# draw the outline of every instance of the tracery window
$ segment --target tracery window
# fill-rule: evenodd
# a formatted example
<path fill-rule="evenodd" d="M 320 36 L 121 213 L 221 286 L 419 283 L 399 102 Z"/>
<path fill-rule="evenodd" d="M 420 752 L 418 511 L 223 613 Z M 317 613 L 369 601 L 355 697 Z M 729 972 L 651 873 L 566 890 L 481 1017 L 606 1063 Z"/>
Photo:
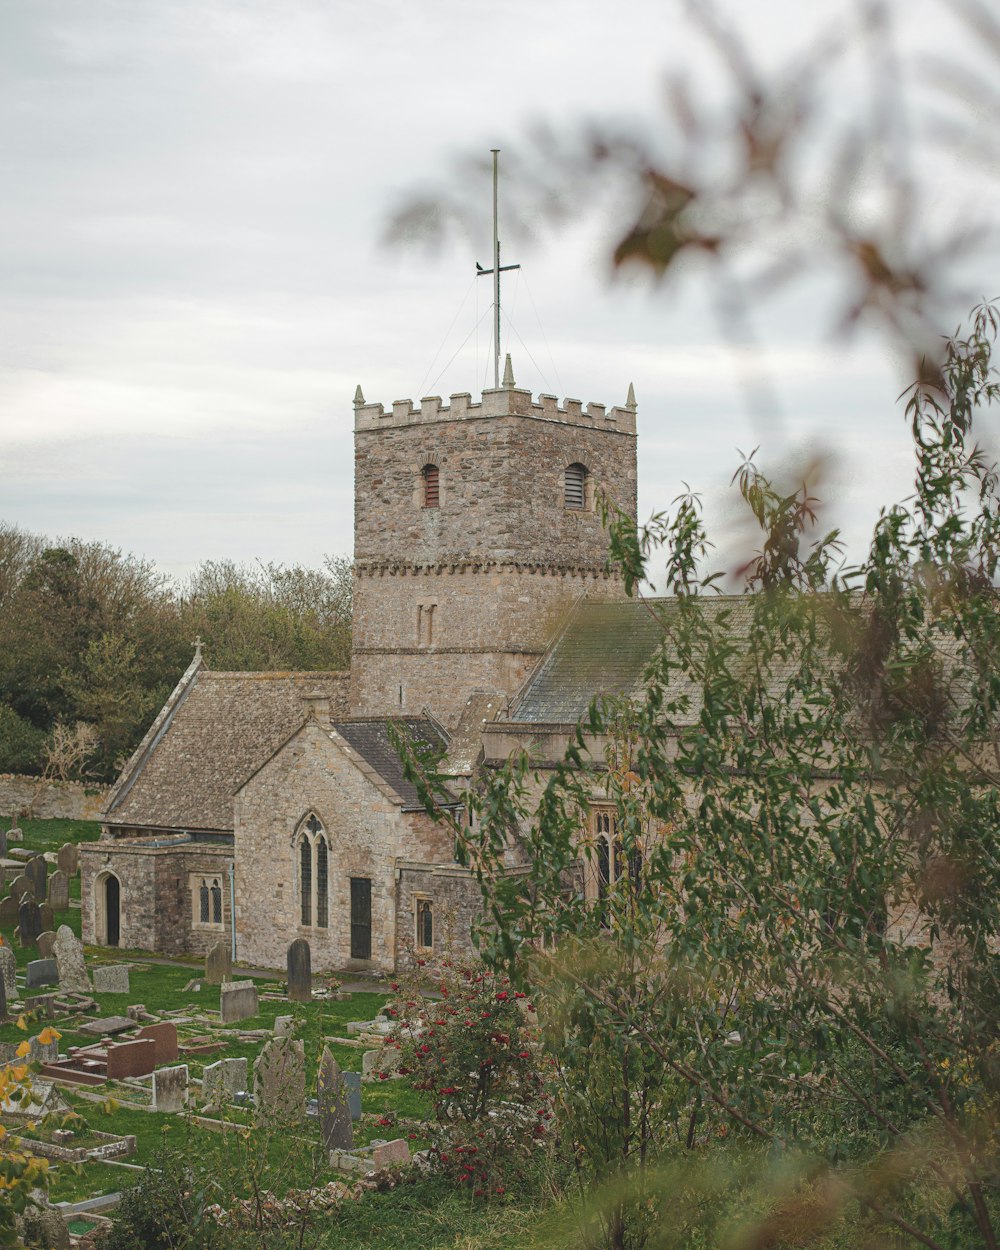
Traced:
<path fill-rule="evenodd" d="M 219 880 L 214 880 L 210 889 L 212 917 L 212 924 L 221 925 L 223 921 L 222 900 L 222 892 Z"/>
<path fill-rule="evenodd" d="M 298 885 L 300 924 L 304 927 L 328 928 L 329 924 L 329 843 L 322 824 L 311 812 L 298 833 Z"/>
<path fill-rule="evenodd" d="M 199 911 L 200 923 L 207 924 L 210 922 L 209 891 L 206 881 L 202 880 L 199 892 L 200 907 Z"/>
<path fill-rule="evenodd" d="M 601 925 L 606 928 L 610 927 L 609 896 L 613 887 L 627 878 L 634 892 L 641 886 L 643 871 L 643 851 L 641 846 L 633 845 L 626 855 L 622 840 L 618 833 L 616 815 L 611 809 L 597 808 L 593 813 L 594 852 L 591 895 L 600 913 Z"/>
<path fill-rule="evenodd" d="M 206 927 L 221 928 L 224 922 L 223 909 L 223 898 L 220 878 L 191 873 L 188 879 L 188 885 L 191 901 L 192 924 L 197 927 Z"/>

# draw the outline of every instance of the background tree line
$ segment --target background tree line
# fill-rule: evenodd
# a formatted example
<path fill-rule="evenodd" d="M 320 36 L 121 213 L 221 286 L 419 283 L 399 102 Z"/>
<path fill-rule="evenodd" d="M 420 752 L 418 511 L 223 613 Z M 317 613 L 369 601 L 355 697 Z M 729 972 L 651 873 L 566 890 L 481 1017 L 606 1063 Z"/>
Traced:
<path fill-rule="evenodd" d="M 347 557 L 327 557 L 322 568 L 205 560 L 183 584 L 173 581 L 145 560 L 102 543 L 73 538 L 56 541 L 0 523 L 0 771 L 41 773 L 45 768 L 110 781 L 190 661 L 194 637 L 203 638 L 207 663 L 216 670 L 338 670 L 349 665 L 351 618 L 351 563 Z M 66 751 L 67 734 L 83 744 L 83 751 Z"/>

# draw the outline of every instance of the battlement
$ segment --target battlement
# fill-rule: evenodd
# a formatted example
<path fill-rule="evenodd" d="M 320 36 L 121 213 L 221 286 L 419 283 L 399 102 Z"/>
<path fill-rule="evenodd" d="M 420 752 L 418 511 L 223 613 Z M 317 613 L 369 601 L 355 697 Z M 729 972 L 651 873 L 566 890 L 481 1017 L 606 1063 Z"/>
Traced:
<path fill-rule="evenodd" d="M 443 404 L 440 396 L 424 396 L 416 407 L 412 399 L 395 400 L 387 410 L 382 403 L 367 404 L 358 386 L 354 402 L 356 432 L 439 422 L 516 416 L 593 429 L 602 429 L 629 435 L 636 434 L 636 405 L 631 385 L 625 405 L 607 409 L 605 405 L 566 398 L 561 407 L 556 396 L 542 393 L 535 399 L 530 391 L 511 385 L 483 390 L 480 402 L 473 402 L 471 392 L 453 393 L 448 404 Z"/>

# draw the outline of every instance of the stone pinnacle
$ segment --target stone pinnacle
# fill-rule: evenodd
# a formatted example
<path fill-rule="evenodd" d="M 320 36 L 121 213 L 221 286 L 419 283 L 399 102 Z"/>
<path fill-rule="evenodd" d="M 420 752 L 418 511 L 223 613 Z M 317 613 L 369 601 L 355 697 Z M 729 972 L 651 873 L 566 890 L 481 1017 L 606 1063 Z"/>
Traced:
<path fill-rule="evenodd" d="M 506 353 L 506 358 L 502 384 L 504 389 L 513 389 L 515 384 L 510 353 Z"/>

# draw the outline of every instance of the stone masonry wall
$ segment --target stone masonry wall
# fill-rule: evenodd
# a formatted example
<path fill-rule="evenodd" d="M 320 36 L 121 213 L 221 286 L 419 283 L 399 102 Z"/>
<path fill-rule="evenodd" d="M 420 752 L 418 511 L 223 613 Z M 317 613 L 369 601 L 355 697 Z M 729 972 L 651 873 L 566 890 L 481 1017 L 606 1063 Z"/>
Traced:
<path fill-rule="evenodd" d="M 32 816 L 37 819 L 97 820 L 110 787 L 71 781 L 47 781 L 43 783 L 36 777 L 11 774 L 0 774 L 0 820 L 14 813 L 25 817 L 30 807 Z"/>
<path fill-rule="evenodd" d="M 423 813 L 404 813 L 356 762 L 354 757 L 332 741 L 328 730 L 312 720 L 237 793 L 235 805 L 236 896 L 237 955 L 242 960 L 276 968 L 284 967 L 287 946 L 299 936 L 309 940 L 314 971 L 372 967 L 391 970 L 396 962 L 396 907 L 394 871 L 397 859 L 452 861 L 452 839 Z M 301 926 L 297 832 L 310 811 L 321 821 L 329 841 L 329 927 Z M 372 903 L 372 961 L 352 961 L 350 951 L 350 877 L 370 878 Z"/>
<path fill-rule="evenodd" d="M 398 944 L 397 963 L 404 966 L 414 958 L 417 900 L 426 898 L 432 902 L 434 922 L 434 942 L 431 956 L 436 959 L 451 957 L 458 959 L 473 958 L 475 954 L 472 938 L 473 925 L 480 919 L 483 908 L 481 890 L 472 872 L 456 865 L 433 865 L 406 863 L 399 867 L 397 890 L 397 924 Z"/>

